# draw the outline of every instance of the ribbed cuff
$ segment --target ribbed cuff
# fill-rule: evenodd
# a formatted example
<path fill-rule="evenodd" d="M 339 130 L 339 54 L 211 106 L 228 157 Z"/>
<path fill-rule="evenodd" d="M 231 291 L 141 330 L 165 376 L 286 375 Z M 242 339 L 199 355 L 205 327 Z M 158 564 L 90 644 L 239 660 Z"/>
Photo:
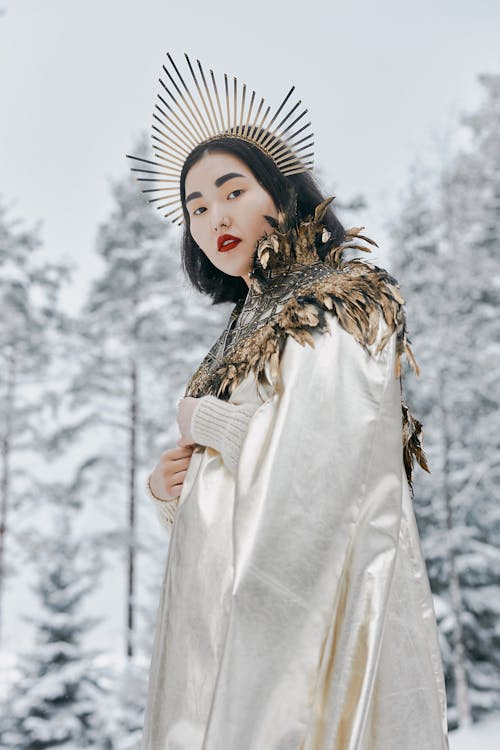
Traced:
<path fill-rule="evenodd" d="M 238 462 L 243 442 L 248 430 L 249 423 L 259 404 L 235 404 L 224 401 L 208 394 L 200 398 L 193 412 L 191 422 L 191 434 L 195 442 L 202 445 L 211 447 L 221 453 L 224 463 L 232 473 L 236 472 Z"/>
<path fill-rule="evenodd" d="M 150 474 L 146 481 L 145 487 L 148 498 L 152 500 L 154 504 L 155 510 L 162 526 L 170 530 L 174 522 L 178 502 L 180 495 L 172 500 L 164 500 L 157 497 L 152 493 L 150 486 Z"/>

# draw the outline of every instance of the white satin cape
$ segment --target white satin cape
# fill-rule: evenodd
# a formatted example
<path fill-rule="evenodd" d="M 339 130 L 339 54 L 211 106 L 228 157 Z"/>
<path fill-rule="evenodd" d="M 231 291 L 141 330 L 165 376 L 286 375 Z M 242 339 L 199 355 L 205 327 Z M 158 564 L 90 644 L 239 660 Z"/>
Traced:
<path fill-rule="evenodd" d="M 280 391 L 247 378 L 232 392 L 231 402 L 255 401 L 261 404 L 251 420 L 235 477 L 212 448 L 195 447 L 183 486 L 172 534 L 158 612 L 141 750 L 442 750 L 448 747 L 445 692 L 433 605 L 402 458 L 400 384 L 394 374 L 395 333 L 383 351 L 372 357 L 328 314 L 330 334 L 314 333 L 315 347 L 302 346 L 289 336 L 280 361 Z"/>

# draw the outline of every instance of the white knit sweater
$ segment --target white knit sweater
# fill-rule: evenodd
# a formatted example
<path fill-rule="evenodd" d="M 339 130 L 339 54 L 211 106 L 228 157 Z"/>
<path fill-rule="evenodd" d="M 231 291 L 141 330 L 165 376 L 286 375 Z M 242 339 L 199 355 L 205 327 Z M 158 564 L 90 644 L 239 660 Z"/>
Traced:
<path fill-rule="evenodd" d="M 191 432 L 194 442 L 203 446 L 208 446 L 220 452 L 223 462 L 232 474 L 236 472 L 242 445 L 247 432 L 249 422 L 259 405 L 254 404 L 235 404 L 224 401 L 208 394 L 207 396 L 199 398 L 192 415 L 191 424 Z M 146 487 L 148 497 L 153 500 L 156 512 L 162 526 L 170 530 L 174 520 L 179 497 L 168 500 L 159 500 L 151 493 L 148 480 Z"/>

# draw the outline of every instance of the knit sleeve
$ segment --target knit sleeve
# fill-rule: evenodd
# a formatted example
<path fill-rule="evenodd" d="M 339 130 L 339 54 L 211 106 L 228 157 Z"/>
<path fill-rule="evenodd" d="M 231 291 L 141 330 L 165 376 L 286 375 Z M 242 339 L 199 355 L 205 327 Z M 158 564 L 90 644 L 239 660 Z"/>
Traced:
<path fill-rule="evenodd" d="M 195 442 L 201 445 L 210 447 L 220 452 L 224 463 L 233 475 L 236 471 L 243 441 L 247 433 L 249 423 L 259 404 L 250 403 L 235 404 L 221 400 L 214 396 L 208 395 L 198 399 L 198 403 L 193 411 L 191 423 L 191 433 Z"/>
<path fill-rule="evenodd" d="M 151 491 L 149 483 L 149 476 L 146 481 L 145 488 L 147 497 L 153 502 L 156 513 L 161 525 L 165 528 L 169 530 L 171 529 L 173 524 L 177 507 L 179 497 L 174 498 L 171 500 L 159 500 Z"/>

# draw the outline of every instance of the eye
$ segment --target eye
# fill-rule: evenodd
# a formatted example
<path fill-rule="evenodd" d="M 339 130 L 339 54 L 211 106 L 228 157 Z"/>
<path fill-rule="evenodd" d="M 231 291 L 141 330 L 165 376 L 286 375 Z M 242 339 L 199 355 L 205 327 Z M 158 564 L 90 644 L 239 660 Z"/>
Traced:
<path fill-rule="evenodd" d="M 236 197 L 240 194 L 244 192 L 244 190 L 242 189 L 236 189 L 230 192 L 227 199 L 229 199 L 232 195 L 237 194 Z M 202 215 L 199 213 L 201 209 L 203 213 L 204 212 L 206 211 L 206 207 L 201 206 L 194 210 L 192 214 L 193 216 L 198 215 Z"/>

